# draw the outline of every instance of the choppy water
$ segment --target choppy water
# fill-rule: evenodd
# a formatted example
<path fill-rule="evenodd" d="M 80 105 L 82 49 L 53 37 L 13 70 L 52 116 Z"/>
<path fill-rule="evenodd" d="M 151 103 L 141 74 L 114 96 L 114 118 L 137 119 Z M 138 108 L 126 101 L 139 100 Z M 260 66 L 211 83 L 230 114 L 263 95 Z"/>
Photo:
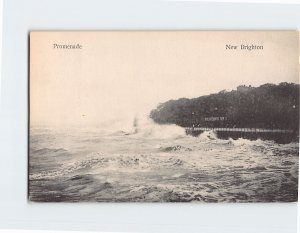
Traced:
<path fill-rule="evenodd" d="M 183 129 L 175 126 L 161 126 L 150 124 L 135 133 L 115 130 L 85 129 L 60 130 L 35 128 L 30 130 L 30 141 L 29 198 L 33 201 L 67 201 L 72 202 L 81 201 L 134 202 L 189 202 L 193 201 L 208 202 L 270 202 L 277 201 L 288 202 L 297 200 L 298 176 L 298 155 L 299 147 L 298 143 L 280 144 L 269 141 L 240 139 L 236 140 L 223 140 L 216 138 L 212 132 L 206 132 L 198 137 L 186 136 Z"/>

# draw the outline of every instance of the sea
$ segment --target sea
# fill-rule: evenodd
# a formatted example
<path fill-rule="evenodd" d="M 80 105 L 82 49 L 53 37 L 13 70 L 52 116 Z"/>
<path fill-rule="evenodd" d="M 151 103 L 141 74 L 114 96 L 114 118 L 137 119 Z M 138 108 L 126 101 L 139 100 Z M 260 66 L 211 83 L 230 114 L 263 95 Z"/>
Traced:
<path fill-rule="evenodd" d="M 298 190 L 299 142 L 294 142 L 283 144 L 279 144 L 273 141 L 257 139 L 251 140 L 241 138 L 237 139 L 220 139 L 211 131 L 204 132 L 197 137 L 186 135 L 185 129 L 175 125 L 158 125 L 148 119 L 140 124 L 135 123 L 127 127 L 121 127 L 122 122 L 102 127 L 70 127 L 66 128 L 52 127 L 31 127 L 29 141 L 29 200 L 39 202 L 293 202 L 297 201 Z"/>

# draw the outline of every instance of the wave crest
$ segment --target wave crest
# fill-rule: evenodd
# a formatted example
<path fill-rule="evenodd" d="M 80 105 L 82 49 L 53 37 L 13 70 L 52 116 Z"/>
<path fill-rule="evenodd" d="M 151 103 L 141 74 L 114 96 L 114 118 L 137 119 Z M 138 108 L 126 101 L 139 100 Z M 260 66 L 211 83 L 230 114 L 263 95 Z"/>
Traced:
<path fill-rule="evenodd" d="M 174 124 L 168 124 L 164 125 L 156 124 L 153 120 L 148 117 L 135 117 L 129 120 L 125 119 L 118 121 L 111 125 L 108 130 L 109 134 L 114 136 L 117 135 L 124 136 L 141 137 L 145 138 L 146 137 L 151 138 L 164 139 L 186 137 L 185 129 L 181 127 Z"/>
<path fill-rule="evenodd" d="M 211 130 L 209 131 L 205 131 L 198 136 L 199 139 L 205 141 L 217 140 L 218 138 L 215 132 Z"/>

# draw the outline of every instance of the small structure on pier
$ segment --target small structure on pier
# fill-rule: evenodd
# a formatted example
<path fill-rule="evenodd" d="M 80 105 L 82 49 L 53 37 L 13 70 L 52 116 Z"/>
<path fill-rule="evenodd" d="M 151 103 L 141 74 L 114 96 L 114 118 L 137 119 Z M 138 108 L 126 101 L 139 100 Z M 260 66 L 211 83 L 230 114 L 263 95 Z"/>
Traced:
<path fill-rule="evenodd" d="M 206 121 L 226 121 L 227 119 L 227 117 L 222 116 L 212 117 L 214 116 L 210 117 L 206 117 L 205 116 L 204 121 L 208 122 Z"/>

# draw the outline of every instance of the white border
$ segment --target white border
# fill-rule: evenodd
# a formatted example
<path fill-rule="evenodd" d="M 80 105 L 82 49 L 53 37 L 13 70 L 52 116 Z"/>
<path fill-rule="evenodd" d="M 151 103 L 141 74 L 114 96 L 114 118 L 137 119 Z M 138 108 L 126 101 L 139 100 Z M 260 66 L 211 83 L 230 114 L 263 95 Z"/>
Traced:
<path fill-rule="evenodd" d="M 110 1 L 90 0 L 5 0 L 4 5 L 3 48 L 0 121 L 0 228 L 5 229 L 81 230 L 90 231 L 159 232 L 171 232 L 242 233 L 295 233 L 297 222 L 297 203 L 265 204 L 133 204 L 83 203 L 70 204 L 64 203 L 28 203 L 27 198 L 27 63 L 27 53 L 28 31 L 33 30 L 104 30 L 175 29 L 298 29 L 300 24 L 300 6 L 291 4 L 255 4 L 191 2 L 144 1 L 132 0 L 124 1 L 114 0 Z"/>
<path fill-rule="evenodd" d="M 2 61 L 2 33 L 3 17 L 3 11 L 2 13 L 3 7 L 3 0 L 0 0 L 0 61 Z M 1 82 L 2 78 L 1 80 L 2 68 L 2 62 L 0 62 L 0 99 L 1 97 Z M 0 100 L 0 109 L 1 107 L 1 98 Z"/>
<path fill-rule="evenodd" d="M 166 0 L 169 1 L 187 2 L 206 2 L 223 3 L 263 3 L 280 4 L 300 4 L 300 0 L 218 0 L 212 1 L 206 0 L 208 1 L 202 0 Z"/>

